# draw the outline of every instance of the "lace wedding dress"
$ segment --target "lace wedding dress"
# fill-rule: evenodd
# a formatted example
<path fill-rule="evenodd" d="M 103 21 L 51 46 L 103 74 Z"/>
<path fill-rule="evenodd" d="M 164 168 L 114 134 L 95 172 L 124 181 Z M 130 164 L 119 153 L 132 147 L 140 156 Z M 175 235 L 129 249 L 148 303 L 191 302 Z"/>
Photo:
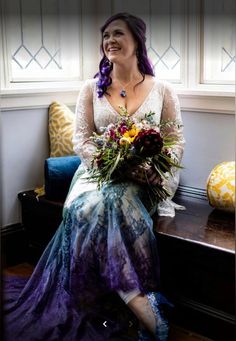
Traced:
<path fill-rule="evenodd" d="M 82 159 L 82 163 L 75 175 L 64 206 L 63 221 L 39 261 L 31 277 L 21 292 L 12 284 L 12 292 L 6 293 L 5 328 L 5 341 L 58 340 L 62 341 L 89 340 L 107 340 L 129 326 L 130 320 L 135 324 L 135 318 L 120 298 L 131 291 L 144 293 L 160 290 L 158 251 L 151 217 L 145 204 L 145 188 L 131 181 L 117 184 L 107 184 L 98 191 L 95 183 L 88 183 L 86 177 L 94 147 L 89 138 L 94 130 L 100 132 L 101 128 L 116 120 L 119 115 L 104 95 L 100 100 L 96 94 L 96 80 L 87 80 L 81 90 L 76 111 L 77 118 L 74 140 L 75 150 Z M 157 124 L 163 119 L 181 119 L 178 100 L 169 84 L 155 80 L 153 87 L 141 106 L 131 115 L 140 118 L 152 110 Z M 174 215 L 175 205 L 170 199 L 158 205 L 157 210 L 160 215 Z M 177 170 L 174 175 L 166 180 L 166 184 L 173 197 L 179 181 L 179 173 Z M 184 140 L 180 129 L 179 134 L 179 143 L 174 152 L 181 160 L 183 150 Z M 91 95 L 93 99 L 93 107 L 90 102 Z"/>

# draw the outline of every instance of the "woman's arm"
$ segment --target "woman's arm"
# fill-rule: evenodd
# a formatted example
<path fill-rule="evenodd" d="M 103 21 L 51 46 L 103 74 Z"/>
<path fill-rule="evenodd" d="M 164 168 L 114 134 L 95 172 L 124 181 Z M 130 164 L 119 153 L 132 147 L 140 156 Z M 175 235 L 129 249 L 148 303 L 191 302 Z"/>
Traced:
<path fill-rule="evenodd" d="M 91 165 L 92 156 L 96 149 L 96 147 L 90 139 L 90 138 L 95 130 L 93 110 L 93 93 L 91 84 L 91 80 L 87 80 L 82 87 L 79 94 L 76 107 L 76 121 L 73 139 L 74 149 L 75 153 L 80 157 L 83 164 L 88 169 Z"/>
<path fill-rule="evenodd" d="M 172 147 L 172 156 L 180 163 L 182 159 L 184 148 L 185 142 L 183 134 L 183 125 L 180 108 L 179 101 L 177 96 L 174 90 L 170 84 L 166 83 L 164 88 L 163 105 L 161 117 L 161 122 L 169 121 L 175 121 L 179 124 L 167 127 L 169 128 L 161 128 L 162 132 L 170 135 L 176 138 L 177 143 L 173 149 Z"/>
<path fill-rule="evenodd" d="M 166 83 L 165 85 L 163 99 L 163 106 L 161 118 L 161 122 L 165 122 L 167 120 L 176 121 L 179 125 L 174 125 L 167 128 L 161 128 L 162 132 L 170 135 L 176 138 L 177 142 L 175 146 L 171 148 L 171 152 L 172 158 L 180 164 L 182 160 L 184 150 L 185 140 L 183 134 L 183 129 L 182 120 L 179 102 L 178 98 L 175 92 L 170 84 Z M 176 168 L 172 170 L 173 176 L 169 174 L 164 182 L 165 187 L 168 191 L 170 193 L 170 197 L 166 200 L 158 204 L 158 211 L 159 215 L 175 216 L 174 209 L 178 206 L 171 201 L 177 189 L 179 182 L 180 169 Z M 165 132 L 162 130 L 165 129 Z"/>

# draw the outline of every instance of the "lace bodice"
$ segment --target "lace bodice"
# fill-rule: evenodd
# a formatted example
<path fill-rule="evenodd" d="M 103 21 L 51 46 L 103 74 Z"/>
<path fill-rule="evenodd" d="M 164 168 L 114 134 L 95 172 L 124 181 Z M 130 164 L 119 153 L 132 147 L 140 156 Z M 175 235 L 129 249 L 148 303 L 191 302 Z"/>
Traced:
<path fill-rule="evenodd" d="M 104 127 L 111 123 L 116 122 L 119 116 L 119 114 L 112 106 L 106 97 L 98 98 L 96 91 L 96 79 L 90 79 L 85 82 L 79 94 L 76 109 L 76 125 L 73 139 L 74 149 L 76 153 L 81 157 L 83 168 L 88 168 L 92 159 L 92 155 L 96 148 L 89 139 L 93 132 L 94 131 L 101 132 L 101 127 Z M 154 118 L 157 124 L 159 124 L 161 120 L 172 119 L 172 120 L 177 119 L 182 122 L 180 109 L 178 99 L 171 85 L 167 82 L 165 82 L 154 79 L 154 83 L 148 95 L 140 106 L 132 115 L 134 117 L 138 119 L 142 118 L 147 113 L 151 111 L 155 113 Z M 170 200 L 173 196 L 177 188 L 179 181 L 179 171 L 175 170 L 174 177 L 170 176 L 166 181 L 166 186 L 172 194 L 170 198 L 163 202 L 159 206 L 159 214 L 164 215 L 174 215 L 174 206 L 170 204 Z M 179 142 L 174 151 L 180 162 L 183 154 L 184 141 L 182 129 L 178 130 Z M 168 206 L 166 211 L 166 205 Z"/>

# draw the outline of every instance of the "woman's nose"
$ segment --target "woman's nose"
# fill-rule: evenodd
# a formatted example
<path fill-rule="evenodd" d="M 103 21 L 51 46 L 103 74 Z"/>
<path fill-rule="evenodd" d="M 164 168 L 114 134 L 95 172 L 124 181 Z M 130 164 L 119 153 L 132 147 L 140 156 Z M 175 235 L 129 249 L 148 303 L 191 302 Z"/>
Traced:
<path fill-rule="evenodd" d="M 112 35 L 110 35 L 108 40 L 109 44 L 110 42 L 114 42 L 115 41 L 115 37 Z"/>

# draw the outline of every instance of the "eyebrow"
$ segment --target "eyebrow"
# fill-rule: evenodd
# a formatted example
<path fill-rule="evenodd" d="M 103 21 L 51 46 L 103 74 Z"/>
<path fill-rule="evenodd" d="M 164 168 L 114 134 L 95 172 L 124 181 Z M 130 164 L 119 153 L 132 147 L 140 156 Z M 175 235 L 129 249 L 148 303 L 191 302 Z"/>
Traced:
<path fill-rule="evenodd" d="M 112 31 L 116 32 L 117 31 L 123 31 L 121 32 L 125 31 L 121 28 L 115 28 L 110 31 Z M 107 30 L 102 33 L 105 34 L 111 32 Z"/>

